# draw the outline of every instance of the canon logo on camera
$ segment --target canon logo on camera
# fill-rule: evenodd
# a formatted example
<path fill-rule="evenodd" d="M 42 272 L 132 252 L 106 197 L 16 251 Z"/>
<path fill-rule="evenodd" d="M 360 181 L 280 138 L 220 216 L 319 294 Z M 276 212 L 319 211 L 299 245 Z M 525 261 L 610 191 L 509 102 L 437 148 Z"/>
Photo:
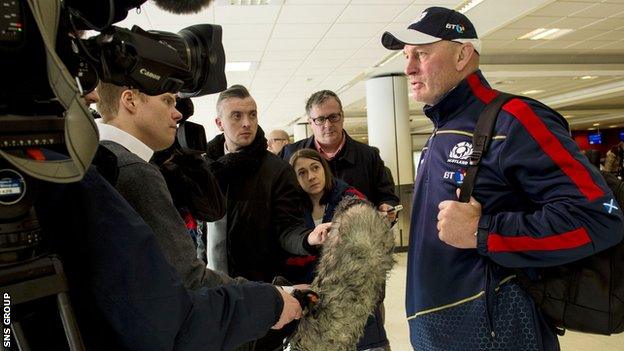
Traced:
<path fill-rule="evenodd" d="M 154 73 L 144 68 L 139 69 L 139 73 L 155 80 L 160 80 L 161 78 L 161 76 Z"/>

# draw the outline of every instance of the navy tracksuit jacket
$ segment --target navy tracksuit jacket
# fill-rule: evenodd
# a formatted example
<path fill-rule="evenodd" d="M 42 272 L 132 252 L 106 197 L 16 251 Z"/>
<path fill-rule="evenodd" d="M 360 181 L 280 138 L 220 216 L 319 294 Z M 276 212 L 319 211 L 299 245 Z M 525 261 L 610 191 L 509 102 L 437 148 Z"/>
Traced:
<path fill-rule="evenodd" d="M 555 350 L 560 348 L 554 332 L 547 326 L 527 294 L 516 284 L 510 267 L 523 268 L 558 265 L 574 261 L 611 246 L 622 240 L 624 229 L 622 212 L 599 173 L 580 152 L 568 132 L 567 123 L 544 106 L 532 101 L 513 99 L 504 106 L 499 115 L 490 149 L 482 160 L 473 195 L 483 206 L 483 214 L 479 224 L 478 249 L 456 249 L 438 239 L 437 221 L 438 205 L 441 201 L 457 199 L 456 190 L 462 182 L 472 149 L 472 132 L 483 107 L 497 95 L 478 70 L 469 76 L 434 106 L 425 106 L 425 113 L 434 123 L 435 131 L 423 149 L 415 182 L 410 234 L 406 304 L 412 344 L 416 350 Z"/>

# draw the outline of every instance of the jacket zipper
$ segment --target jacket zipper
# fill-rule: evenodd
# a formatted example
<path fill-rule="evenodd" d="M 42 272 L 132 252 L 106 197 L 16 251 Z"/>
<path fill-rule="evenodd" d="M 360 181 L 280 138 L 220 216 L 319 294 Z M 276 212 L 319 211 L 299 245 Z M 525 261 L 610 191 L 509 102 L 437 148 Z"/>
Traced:
<path fill-rule="evenodd" d="M 485 286 L 485 294 L 486 320 L 488 324 L 491 340 L 493 341 L 496 336 L 493 323 L 493 318 L 492 313 L 493 305 L 495 298 L 495 288 L 492 288 L 491 283 L 493 275 L 492 271 L 490 264 L 485 263 L 485 275 L 486 279 Z"/>

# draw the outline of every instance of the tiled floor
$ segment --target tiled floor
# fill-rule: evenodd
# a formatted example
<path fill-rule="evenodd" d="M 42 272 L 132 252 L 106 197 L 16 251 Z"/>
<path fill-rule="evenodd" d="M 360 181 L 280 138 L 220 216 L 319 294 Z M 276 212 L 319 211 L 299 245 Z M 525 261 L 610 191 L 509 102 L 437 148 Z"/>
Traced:
<path fill-rule="evenodd" d="M 397 262 L 388 281 L 385 300 L 386 318 L 385 324 L 391 346 L 393 351 L 407 351 L 412 350 L 409 341 L 407 323 L 405 317 L 404 302 L 407 253 L 401 253 L 395 255 Z M 612 336 L 604 336 L 567 332 L 565 336 L 560 338 L 561 348 L 564 351 L 624 351 L 624 334 Z"/>

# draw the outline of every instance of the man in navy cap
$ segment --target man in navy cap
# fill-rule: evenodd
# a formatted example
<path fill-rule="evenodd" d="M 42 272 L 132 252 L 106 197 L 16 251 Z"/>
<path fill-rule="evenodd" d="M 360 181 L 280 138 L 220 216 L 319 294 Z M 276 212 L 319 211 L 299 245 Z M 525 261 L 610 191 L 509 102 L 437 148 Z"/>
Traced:
<path fill-rule="evenodd" d="M 577 260 L 613 245 L 622 239 L 624 229 L 622 211 L 604 205 L 614 198 L 597 170 L 591 167 L 570 137 L 565 120 L 548 107 L 532 100 L 517 98 L 508 101 L 499 112 L 490 149 L 482 158 L 473 195 L 469 203 L 457 202 L 457 195 L 472 154 L 472 134 L 478 117 L 486 105 L 500 93 L 491 88 L 479 69 L 480 43 L 474 26 L 463 14 L 442 7 L 430 7 L 405 30 L 383 34 L 382 43 L 388 49 L 403 50 L 406 58 L 405 74 L 409 77 L 412 98 L 425 103 L 424 112 L 433 122 L 435 131 L 423 149 L 415 185 L 411 218 L 406 305 L 413 348 L 421 350 L 559 350 L 559 344 L 553 329 L 545 320 L 529 296 L 516 282 L 514 268 L 521 268 L 530 274 L 533 267 L 554 266 Z"/>

